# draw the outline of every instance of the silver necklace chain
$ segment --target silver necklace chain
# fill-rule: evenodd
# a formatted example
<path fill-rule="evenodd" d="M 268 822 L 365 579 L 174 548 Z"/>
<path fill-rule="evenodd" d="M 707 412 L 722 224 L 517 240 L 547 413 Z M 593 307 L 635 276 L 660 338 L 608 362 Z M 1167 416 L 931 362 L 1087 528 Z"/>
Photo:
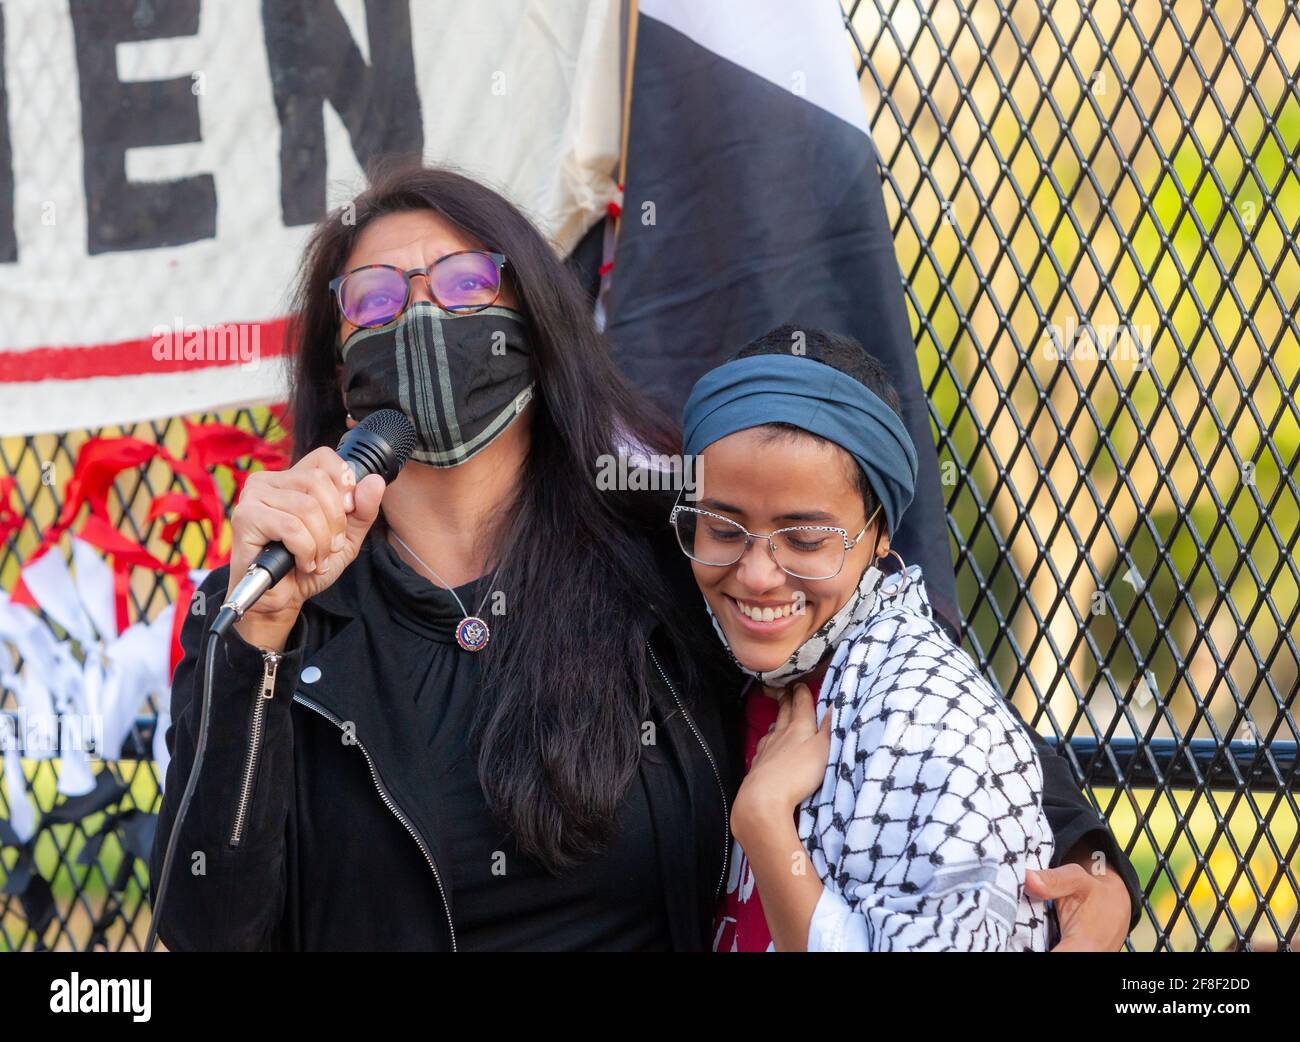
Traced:
<path fill-rule="evenodd" d="M 471 617 L 453 587 L 445 580 L 406 543 L 390 525 L 389 531 L 401 546 L 432 575 L 452 594 L 461 610 L 462 614 L 466 619 Z M 485 603 L 491 593 L 492 580 L 495 576 L 495 570 L 488 584 L 488 589 L 483 598 L 474 617 L 479 618 Z"/>

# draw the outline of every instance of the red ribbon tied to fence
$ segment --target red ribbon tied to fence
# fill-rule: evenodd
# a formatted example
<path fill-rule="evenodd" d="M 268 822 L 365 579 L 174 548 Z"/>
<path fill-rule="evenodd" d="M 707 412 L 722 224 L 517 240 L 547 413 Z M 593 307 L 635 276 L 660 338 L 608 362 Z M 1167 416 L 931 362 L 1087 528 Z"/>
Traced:
<path fill-rule="evenodd" d="M 251 463 L 260 463 L 269 470 L 287 467 L 291 453 L 288 435 L 272 441 L 228 424 L 184 422 L 186 450 L 177 457 L 161 445 L 128 436 L 89 439 L 79 449 L 61 511 L 23 567 L 30 566 L 57 544 L 64 533 L 73 528 L 84 507 L 89 511 L 74 534 L 103 553 L 110 560 L 114 581 L 115 620 L 119 635 L 130 624 L 129 592 L 132 569 L 141 567 L 175 577 L 178 582 L 169 667 L 173 672 L 181 657 L 180 633 L 194 589 L 190 564 L 184 560 L 162 560 L 113 523 L 107 501 L 117 479 L 123 472 L 161 460 L 189 485 L 190 491 L 169 490 L 151 497 L 146 517 L 147 524 L 167 517 L 159 534 L 177 553 L 176 540 L 187 523 L 207 524 L 208 538 L 202 568 L 217 568 L 229 559 L 229 547 L 224 547 L 227 510 L 212 470 L 225 466 L 232 474 L 237 499 L 251 470 Z M 0 542 L 19 529 L 23 518 L 8 505 L 13 488 L 13 478 L 0 479 Z M 21 574 L 10 600 L 37 609 L 37 602 L 23 582 Z M 283 407 L 272 407 L 272 413 L 283 422 Z"/>

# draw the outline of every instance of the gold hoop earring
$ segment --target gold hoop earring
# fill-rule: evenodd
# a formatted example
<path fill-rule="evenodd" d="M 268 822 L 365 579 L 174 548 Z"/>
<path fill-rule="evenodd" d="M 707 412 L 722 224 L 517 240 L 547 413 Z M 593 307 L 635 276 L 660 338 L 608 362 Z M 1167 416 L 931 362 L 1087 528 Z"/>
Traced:
<path fill-rule="evenodd" d="M 892 546 L 881 559 L 883 559 L 891 556 L 897 558 L 900 566 L 899 577 L 896 581 L 894 588 L 889 592 L 893 594 L 900 593 L 907 588 L 911 581 L 907 571 L 907 567 L 902 557 Z"/>

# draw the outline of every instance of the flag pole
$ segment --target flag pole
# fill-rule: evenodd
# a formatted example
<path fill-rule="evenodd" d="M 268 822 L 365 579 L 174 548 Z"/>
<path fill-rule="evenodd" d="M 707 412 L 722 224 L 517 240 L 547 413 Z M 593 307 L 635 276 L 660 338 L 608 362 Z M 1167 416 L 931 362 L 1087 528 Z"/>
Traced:
<path fill-rule="evenodd" d="M 636 41 L 639 16 L 639 0 L 628 0 L 628 22 L 626 51 L 627 55 L 623 93 L 623 99 L 618 187 L 621 197 L 626 181 L 626 174 L 634 64 L 636 55 Z M 616 233 L 621 221 L 621 206 L 622 200 L 620 197 L 620 211 L 614 221 Z"/>

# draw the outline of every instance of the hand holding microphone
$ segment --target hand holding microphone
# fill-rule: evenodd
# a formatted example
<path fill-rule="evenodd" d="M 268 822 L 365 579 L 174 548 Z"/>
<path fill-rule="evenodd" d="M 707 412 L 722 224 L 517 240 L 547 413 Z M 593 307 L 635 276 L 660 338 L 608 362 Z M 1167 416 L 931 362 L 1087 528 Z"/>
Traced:
<path fill-rule="evenodd" d="M 234 624 L 241 637 L 253 645 L 278 650 L 284 646 L 304 602 L 330 586 L 354 559 L 377 514 L 387 481 L 393 480 L 409 458 L 415 434 L 408 418 L 396 410 L 381 410 L 370 415 L 343 436 L 337 451 L 321 446 L 284 471 L 260 471 L 249 476 L 231 516 L 233 536 L 226 605 L 235 600 L 243 614 Z"/>
<path fill-rule="evenodd" d="M 409 459 L 415 443 L 415 427 L 401 411 L 386 409 L 373 413 L 344 435 L 336 452 L 325 447 L 314 450 L 287 471 L 251 474 L 232 514 L 233 535 L 230 578 L 226 598 L 205 637 L 198 730 L 193 762 L 165 851 L 144 950 L 153 951 L 178 842 L 200 773 L 206 749 L 217 644 L 234 624 L 241 638 L 254 645 L 277 651 L 283 649 L 304 601 L 330 586 L 357 555 L 366 534 L 376 518 L 386 483 L 394 479 Z"/>

